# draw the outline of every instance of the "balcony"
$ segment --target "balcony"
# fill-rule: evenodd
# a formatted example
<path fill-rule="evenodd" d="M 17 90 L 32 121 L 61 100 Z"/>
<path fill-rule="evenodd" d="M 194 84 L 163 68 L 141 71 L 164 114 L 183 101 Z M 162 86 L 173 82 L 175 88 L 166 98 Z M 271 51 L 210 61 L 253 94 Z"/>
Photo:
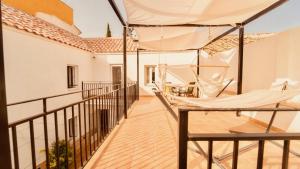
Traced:
<path fill-rule="evenodd" d="M 129 118 L 119 126 L 105 149 L 97 154 L 87 165 L 92 168 L 177 168 L 178 162 L 178 139 L 178 123 L 157 97 L 141 97 L 128 116 Z M 229 133 L 228 131 L 241 126 L 247 127 L 247 130 L 251 130 L 255 132 L 264 134 L 265 127 L 255 121 L 250 120 L 246 117 L 237 117 L 234 112 L 212 112 L 208 114 L 199 111 L 190 113 L 189 131 L 193 133 L 211 133 L 208 137 L 214 139 L 214 133 Z M 232 168 L 232 154 L 223 158 L 224 154 L 227 154 L 233 151 L 233 142 L 229 141 L 216 141 L 213 145 L 213 152 L 214 160 L 212 168 Z M 282 168 L 282 163 L 283 149 L 270 142 L 265 141 L 265 147 L 263 168 Z M 198 148 L 193 142 L 189 142 L 187 151 L 188 153 L 188 161 L 187 159 L 188 168 L 207 168 L 207 157 L 200 152 Z M 256 168 L 258 155 L 258 144 L 252 148 L 239 153 L 238 168 Z M 292 154 L 289 159 L 289 168 L 297 168 L 300 164 L 299 155 L 298 157 Z M 202 140 L 198 142 L 203 149 L 205 154 L 208 152 L 208 143 Z M 290 145 L 290 149 L 299 150 L 300 144 L 296 141 L 292 141 Z M 245 147 L 259 141 L 240 141 L 240 147 Z M 277 128 L 272 128 L 272 132 L 279 132 Z M 264 139 L 264 137 L 262 137 L 253 140 L 259 140 Z M 277 142 L 283 145 L 283 141 Z"/>
<path fill-rule="evenodd" d="M 286 134 L 276 128 L 271 128 L 271 134 L 264 134 L 266 126 L 244 116 L 238 118 L 233 111 L 212 111 L 199 111 L 190 109 L 188 123 L 184 123 L 187 111 L 180 111 L 180 118 L 176 107 L 166 107 L 161 97 L 141 97 L 137 103 L 136 87 L 135 83 L 128 85 L 128 119 L 123 119 L 124 109 L 122 90 L 119 85 L 114 85 L 107 83 L 88 82 L 82 84 L 84 89 L 80 92 L 75 92 L 71 94 L 82 94 L 83 100 L 52 110 L 47 110 L 47 104 L 52 99 L 70 94 L 59 95 L 10 104 L 9 106 L 15 106 L 32 102 L 42 101 L 45 112 L 34 116 L 11 123 L 9 127 L 12 137 L 14 168 L 24 168 L 22 161 L 22 156 L 19 152 L 26 146 L 31 150 L 24 153 L 31 157 L 31 168 L 52 168 L 56 166 L 71 168 L 178 168 L 185 156 L 182 148 L 186 144 L 187 168 L 233 168 L 234 163 L 238 168 L 255 168 L 260 162 L 263 168 L 284 168 L 284 163 L 293 169 L 300 165 L 299 143 L 300 135 L 296 134 Z M 242 130 L 246 129 L 256 134 L 232 135 L 228 131 L 236 129 Z M 30 126 L 27 133 L 31 144 L 25 144 L 24 140 L 20 140 L 20 135 L 24 135 L 25 125 Z M 184 124 L 188 126 L 190 140 L 182 143 Z M 41 158 L 41 146 L 44 151 Z M 297 151 L 289 153 L 288 149 Z M 72 137 L 67 137 L 72 133 Z M 258 160 L 263 158 L 263 162 Z"/>
<path fill-rule="evenodd" d="M 123 39 L 106 38 L 88 39 L 80 37 L 19 10 L 2 5 L 4 34 L 7 45 L 1 47 L 6 53 L 6 62 L 15 64 L 6 64 L 8 84 L 5 88 L 4 64 L 0 63 L 1 113 L 1 143 L 3 150 L 0 160 L 0 169 L 5 161 L 5 168 L 25 169 L 66 168 L 176 168 L 182 169 L 191 168 L 218 168 L 222 169 L 275 168 L 300 168 L 300 134 L 275 127 L 269 128 L 267 124 L 247 116 L 236 116 L 237 112 L 267 112 L 296 113 L 300 111 L 299 106 L 287 105 L 263 108 L 223 108 L 183 107 L 171 105 L 168 101 L 153 84 L 161 74 L 157 68 L 162 65 L 160 55 L 164 58 L 165 64 L 191 64 L 189 60 L 193 60 L 194 74 L 184 71 L 185 76 L 189 75 L 201 76 L 200 64 L 202 60 L 201 51 L 208 50 L 212 56 L 233 48 L 238 49 L 230 71 L 236 79 L 237 85 L 235 89 L 239 95 L 243 89 L 264 88 L 283 74 L 289 77 L 297 77 L 297 65 L 289 61 L 296 60 L 296 50 L 288 48 L 297 38 L 286 39 L 277 44 L 279 51 L 283 49 L 291 55 L 287 57 L 280 52 L 273 53 L 274 45 L 254 44 L 254 53 L 245 53 L 246 59 L 252 58 L 244 63 L 244 45 L 256 40 L 244 36 L 244 26 L 274 8 L 281 5 L 285 1 L 279 0 L 273 4 L 264 4 L 265 10 L 255 9 L 252 16 L 247 17 L 248 11 L 241 16 L 233 17 L 233 21 L 225 25 L 217 23 L 211 25 L 190 23 L 180 18 L 178 24 L 127 24 L 113 0 L 108 0 L 123 27 Z M 163 39 L 163 34 L 176 33 L 173 27 L 192 28 L 205 31 L 195 32 L 199 37 L 189 33 L 186 40 L 183 35 L 183 40 L 189 43 L 179 43 L 182 39 Z M 135 28 L 150 31 L 150 35 L 145 35 L 152 41 L 132 40 L 127 35 Z M 66 93 L 6 104 L 5 90 L 8 89 L 10 100 L 34 96 L 42 96 L 60 91 L 70 91 Z M 270 53 L 266 52 L 262 53 L 271 57 L 262 61 L 261 56 L 256 54 L 263 48 L 272 49 Z M 86 79 L 93 80 L 115 80 L 119 83 L 93 81 L 77 83 Z M 6 117 L 11 110 L 18 113 L 10 119 Z M 239 35 L 230 35 L 226 40 L 225 35 L 229 34 L 239 29 Z M 144 49 L 138 48 L 133 43 L 144 43 Z M 212 37 L 211 27 L 220 31 Z M 201 87 L 197 86 L 195 97 L 199 97 Z M 273 73 L 265 72 L 267 66 L 272 67 Z M 161 8 L 161 4 L 155 2 L 151 5 Z M 268 77 L 261 85 L 261 77 Z M 152 27 L 161 34 L 151 32 Z M 295 120 L 299 123 L 299 116 L 294 116 Z M 184 5 L 177 1 L 178 8 Z M 152 96 L 138 98 L 144 94 Z M 136 82 L 126 83 L 133 78 Z M 296 37 L 296 29 L 291 34 Z M 99 49 L 107 44 L 107 49 Z M 169 53 L 160 52 L 169 50 L 173 52 Z M 187 50 L 186 54 L 177 51 Z M 157 96 L 152 95 L 155 88 Z M 195 96 L 192 94 L 184 94 L 184 96 Z M 246 20 L 234 20 L 241 17 Z M 246 9 L 253 9 L 244 4 Z M 163 44 L 171 41 L 171 45 Z M 288 65 L 280 65 L 284 61 Z M 166 13 L 162 8 L 160 13 Z M 216 9 L 223 9 L 218 5 Z M 157 15 L 150 15 L 149 19 Z M 278 39 L 285 38 L 278 35 Z M 143 53 L 146 57 L 139 57 Z M 37 63 L 31 63 L 33 59 Z M 257 74 L 263 74 L 260 78 Z"/>

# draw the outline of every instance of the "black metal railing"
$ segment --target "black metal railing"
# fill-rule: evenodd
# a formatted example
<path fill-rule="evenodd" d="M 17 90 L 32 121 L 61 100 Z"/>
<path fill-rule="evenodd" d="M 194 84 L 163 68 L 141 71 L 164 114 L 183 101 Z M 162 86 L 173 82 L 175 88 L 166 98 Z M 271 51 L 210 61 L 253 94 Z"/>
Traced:
<path fill-rule="evenodd" d="M 137 98 L 137 86 L 135 82 L 131 82 L 133 83 L 129 83 L 127 88 L 128 88 L 127 103 L 127 110 L 131 107 L 135 100 L 136 102 Z"/>
<path fill-rule="evenodd" d="M 290 140 L 300 140 L 300 133 L 243 133 L 239 134 L 219 133 L 221 134 L 215 133 L 197 134 L 188 132 L 188 123 L 189 119 L 188 114 L 192 111 L 203 111 L 207 112 L 214 111 L 233 112 L 240 111 L 261 111 L 265 112 L 270 111 L 291 111 L 295 112 L 300 110 L 299 108 L 243 108 L 239 109 L 231 108 L 179 108 L 178 125 L 179 134 L 178 161 L 178 169 L 187 169 L 187 160 L 188 142 L 191 141 L 195 143 L 200 150 L 205 156 L 207 160 L 207 168 L 210 169 L 212 168 L 212 163 L 214 163 L 216 159 L 213 155 L 213 143 L 216 141 L 232 141 L 234 144 L 233 148 L 232 163 L 232 168 L 237 169 L 238 164 L 239 146 L 240 141 L 258 141 L 257 169 L 263 168 L 264 149 L 264 145 L 265 141 L 281 140 L 284 141 L 283 149 L 282 162 L 282 169 L 287 169 L 290 150 Z M 207 155 L 200 146 L 196 141 L 208 141 L 208 151 Z"/>
<path fill-rule="evenodd" d="M 121 84 L 116 84 L 111 82 L 93 81 L 84 81 L 86 82 L 82 82 L 82 91 L 86 91 L 82 93 L 82 98 L 86 98 L 88 97 L 97 95 L 121 88 Z M 91 91 L 89 92 L 90 89 L 101 89 L 97 91 Z"/>
<path fill-rule="evenodd" d="M 19 141 L 26 142 L 26 140 L 19 140 L 20 132 L 29 127 L 28 131 L 22 134 L 28 133 L 29 138 L 28 143 L 28 147 L 30 150 L 30 154 L 26 154 L 22 153 L 21 156 L 31 156 L 31 168 L 80 168 L 86 165 L 86 164 L 110 133 L 123 117 L 124 110 L 123 101 L 125 97 L 123 94 L 124 88 L 111 88 L 107 91 L 103 92 L 102 86 L 98 84 L 91 89 L 59 95 L 34 99 L 10 104 L 7 106 L 11 106 L 28 103 L 36 101 L 43 101 L 43 112 L 11 123 L 9 125 L 9 129 L 11 133 L 12 152 L 14 168 L 16 169 L 23 168 L 20 164 Z M 47 99 L 74 94 L 76 93 L 87 93 L 87 97 L 85 97 L 81 100 L 61 107 L 50 110 L 47 109 Z M 136 93 L 134 89 L 136 84 L 132 84 L 127 86 L 128 94 L 127 99 L 129 99 L 131 104 L 136 100 Z M 45 153 L 43 161 L 38 164 L 37 159 L 37 153 L 41 151 L 41 147 Z M 39 145 L 45 145 L 42 147 Z"/>

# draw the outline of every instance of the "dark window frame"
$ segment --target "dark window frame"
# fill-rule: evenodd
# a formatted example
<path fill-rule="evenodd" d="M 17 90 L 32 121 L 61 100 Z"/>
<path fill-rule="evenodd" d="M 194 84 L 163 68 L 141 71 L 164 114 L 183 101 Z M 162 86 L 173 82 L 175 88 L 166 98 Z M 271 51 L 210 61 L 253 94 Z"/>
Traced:
<path fill-rule="evenodd" d="M 67 68 L 67 87 L 69 88 L 73 88 L 79 85 L 76 84 L 77 73 L 76 72 L 76 67 L 78 66 L 74 66 L 68 65 Z"/>

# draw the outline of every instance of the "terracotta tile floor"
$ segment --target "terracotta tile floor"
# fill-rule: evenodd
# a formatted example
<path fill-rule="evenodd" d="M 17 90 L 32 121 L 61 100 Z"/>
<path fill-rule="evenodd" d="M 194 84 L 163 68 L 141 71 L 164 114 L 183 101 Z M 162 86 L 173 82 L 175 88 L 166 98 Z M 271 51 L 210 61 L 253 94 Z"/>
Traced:
<path fill-rule="evenodd" d="M 133 168 L 141 169 L 148 168 L 154 168 L 158 169 L 163 168 L 177 168 L 177 123 L 156 97 L 149 97 L 147 98 L 141 98 L 139 102 L 134 107 L 128 118 L 122 125 L 117 132 L 115 136 L 98 158 L 92 168 L 102 169 Z M 207 115 L 201 112 L 190 113 L 190 121 L 189 132 L 226 132 L 230 129 L 240 125 L 246 124 L 250 127 L 256 125 L 247 123 L 247 118 L 243 117 L 236 117 L 234 113 L 228 113 L 212 112 Z M 281 149 L 266 141 L 265 149 L 264 164 L 264 168 L 273 169 L 281 168 L 281 161 L 282 149 Z M 194 152 L 195 148 L 192 143 L 189 143 L 188 164 L 188 168 L 194 169 L 199 169 L 206 168 L 206 159 L 202 156 Z M 249 169 L 256 168 L 257 148 L 245 153 L 241 153 L 239 157 L 239 169 Z M 232 143 L 228 142 L 214 142 L 214 155 L 217 156 L 230 152 L 232 149 Z M 295 169 L 300 169 L 300 158 L 290 155 L 290 168 Z M 231 168 L 231 157 L 222 161 L 222 165 L 226 168 Z M 299 143 L 292 142 L 291 148 L 300 152 L 300 148 Z M 207 150 L 207 143 L 199 142 L 205 151 Z M 240 146 L 248 145 L 250 142 L 241 142 Z M 259 126 L 253 128 L 263 131 L 264 129 Z M 213 164 L 213 168 L 220 168 Z"/>

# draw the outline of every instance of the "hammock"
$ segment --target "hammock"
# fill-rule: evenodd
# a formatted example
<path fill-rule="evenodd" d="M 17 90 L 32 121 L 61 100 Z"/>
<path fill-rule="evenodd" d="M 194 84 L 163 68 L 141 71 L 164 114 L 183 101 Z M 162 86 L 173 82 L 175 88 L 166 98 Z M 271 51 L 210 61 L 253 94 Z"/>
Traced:
<path fill-rule="evenodd" d="M 193 106 L 197 106 L 207 108 L 248 108 L 261 107 L 263 106 L 275 104 L 284 101 L 288 100 L 300 94 L 300 90 L 287 90 L 283 91 L 267 90 L 257 90 L 251 92 L 239 95 L 222 98 L 200 99 L 202 98 L 187 98 L 175 96 L 168 94 L 169 97 L 183 102 L 189 105 Z"/>
<path fill-rule="evenodd" d="M 205 96 L 216 96 L 223 86 L 227 84 L 228 82 L 224 84 L 226 74 L 229 66 L 224 64 L 222 65 L 200 65 L 199 68 L 219 68 L 223 69 L 219 73 L 215 73 L 215 71 L 212 72 L 215 74 L 211 74 L 213 73 L 206 70 L 205 71 L 205 72 L 200 71 L 202 74 L 207 73 L 211 77 L 204 77 L 204 75 L 200 75 L 198 76 L 196 72 L 197 66 L 195 65 L 191 65 L 185 64 L 187 65 L 173 65 L 169 66 L 165 65 L 159 65 L 159 68 L 163 87 L 165 86 L 166 76 L 166 72 L 168 73 L 180 81 L 184 83 L 185 86 L 187 86 L 189 82 L 196 82 L 196 86 L 198 87 L 200 96 L 204 97 Z"/>

